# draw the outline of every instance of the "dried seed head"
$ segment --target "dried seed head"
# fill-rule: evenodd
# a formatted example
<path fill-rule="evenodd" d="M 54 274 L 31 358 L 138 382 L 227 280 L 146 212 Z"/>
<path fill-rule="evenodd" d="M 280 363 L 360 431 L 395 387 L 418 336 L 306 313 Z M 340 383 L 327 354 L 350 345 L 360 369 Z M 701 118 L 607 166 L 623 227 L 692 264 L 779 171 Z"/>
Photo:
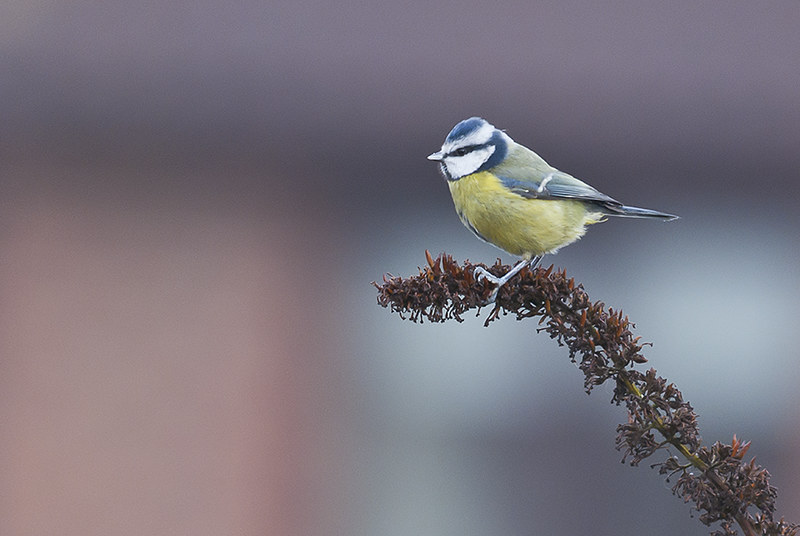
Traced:
<path fill-rule="evenodd" d="M 728 536 L 736 534 L 736 523 L 749 535 L 757 533 L 779 536 L 795 536 L 800 526 L 774 520 L 776 490 L 769 482 L 769 473 L 753 461 L 742 461 L 750 445 L 734 438 L 730 445 L 716 443 L 710 448 L 701 445 L 696 414 L 679 390 L 651 368 L 643 373 L 632 367 L 647 361 L 641 353 L 644 346 L 632 332 L 633 325 L 623 313 L 606 307 L 604 303 L 591 301 L 581 285 L 568 278 L 563 270 L 554 271 L 552 266 L 546 269 L 524 270 L 501 288 L 485 326 L 510 312 L 518 319 L 539 317 L 540 329 L 567 349 L 570 358 L 584 374 L 584 387 L 587 392 L 609 380 L 616 382 L 611 403 L 625 406 L 628 412 L 627 422 L 617 427 L 616 447 L 623 452 L 623 460 L 636 465 L 659 450 L 674 449 L 688 461 L 683 466 L 671 453 L 664 462 L 652 464 L 669 479 L 678 474 L 672 492 L 694 505 L 700 520 L 707 525 L 718 523 L 720 527 L 711 534 Z M 379 304 L 415 322 L 430 321 L 463 320 L 463 314 L 472 309 L 481 310 L 493 289 L 492 284 L 472 276 L 478 265 L 495 275 L 502 275 L 511 268 L 497 261 L 492 267 L 466 262 L 462 266 L 445 253 L 434 259 L 426 250 L 426 265 L 417 276 L 408 278 L 384 277 L 383 284 L 377 286 Z"/>

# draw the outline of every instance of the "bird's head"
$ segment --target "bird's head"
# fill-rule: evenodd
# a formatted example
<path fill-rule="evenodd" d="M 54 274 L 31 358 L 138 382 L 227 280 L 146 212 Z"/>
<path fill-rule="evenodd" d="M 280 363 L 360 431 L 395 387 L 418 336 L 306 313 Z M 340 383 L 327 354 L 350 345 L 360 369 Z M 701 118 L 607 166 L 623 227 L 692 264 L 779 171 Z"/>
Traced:
<path fill-rule="evenodd" d="M 509 147 L 514 141 L 506 134 L 483 119 L 478 117 L 473 117 L 462 121 L 455 126 L 447 136 L 441 150 L 428 156 L 429 160 L 440 162 L 441 171 L 447 180 L 454 181 L 471 174 L 489 169 L 501 163 L 507 156 Z"/>

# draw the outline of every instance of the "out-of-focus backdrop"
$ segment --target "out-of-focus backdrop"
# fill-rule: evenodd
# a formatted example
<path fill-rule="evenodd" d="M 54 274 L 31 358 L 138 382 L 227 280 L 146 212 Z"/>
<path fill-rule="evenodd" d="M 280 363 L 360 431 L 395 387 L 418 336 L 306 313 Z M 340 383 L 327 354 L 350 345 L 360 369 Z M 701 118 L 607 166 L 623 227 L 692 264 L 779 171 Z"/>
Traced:
<path fill-rule="evenodd" d="M 623 465 L 614 447 L 615 425 L 626 418 L 605 387 L 586 397 L 581 375 L 557 346 L 528 323 L 506 318 L 486 329 L 478 317 L 453 325 L 413 325 L 377 307 L 371 282 L 386 272 L 407 276 L 423 263 L 425 249 L 475 261 L 515 260 L 472 237 L 457 220 L 444 182 L 426 158 L 458 120 L 481 114 L 556 165 L 623 201 L 682 215 L 676 223 L 616 220 L 592 228 L 584 240 L 547 259 L 583 283 L 593 298 L 625 311 L 636 323 L 652 366 L 678 386 L 697 409 L 705 442 L 746 438 L 779 489 L 778 514 L 800 522 L 800 406 L 797 331 L 800 296 L 800 4 L 796 0 L 650 3 L 637 1 L 387 2 L 53 2 L 8 0 L 0 8 L 0 527 L 2 535 L 288 535 L 707 534 L 653 469 Z"/>

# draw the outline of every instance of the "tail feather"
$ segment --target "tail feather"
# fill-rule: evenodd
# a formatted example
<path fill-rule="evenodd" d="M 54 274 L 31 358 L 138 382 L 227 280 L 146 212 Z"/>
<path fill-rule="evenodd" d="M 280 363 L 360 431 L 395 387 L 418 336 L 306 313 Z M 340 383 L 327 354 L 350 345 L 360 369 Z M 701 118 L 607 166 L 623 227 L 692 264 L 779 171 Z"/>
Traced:
<path fill-rule="evenodd" d="M 648 209 L 630 206 L 620 205 L 605 205 L 609 209 L 606 214 L 613 216 L 660 219 L 666 221 L 674 220 L 679 218 L 679 216 Z"/>

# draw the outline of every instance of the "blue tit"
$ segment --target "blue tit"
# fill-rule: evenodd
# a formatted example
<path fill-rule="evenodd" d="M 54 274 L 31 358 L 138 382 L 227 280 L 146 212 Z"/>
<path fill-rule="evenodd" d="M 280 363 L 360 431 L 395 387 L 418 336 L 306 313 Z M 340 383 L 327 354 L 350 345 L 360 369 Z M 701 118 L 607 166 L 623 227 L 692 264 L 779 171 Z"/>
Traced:
<path fill-rule="evenodd" d="M 481 239 L 511 254 L 523 258 L 508 273 L 499 278 L 480 268 L 477 274 L 497 285 L 489 301 L 494 301 L 500 287 L 527 265 L 532 269 L 541 262 L 542 257 L 576 241 L 584 235 L 587 225 L 604 221 L 606 216 L 617 216 L 673 220 L 677 216 L 648 209 L 626 206 L 574 177 L 551 166 L 535 152 L 515 142 L 505 133 L 479 117 L 472 117 L 457 124 L 448 134 L 440 151 L 429 155 L 427 159 L 439 162 L 441 171 L 447 181 L 457 213 L 463 224 Z"/>

